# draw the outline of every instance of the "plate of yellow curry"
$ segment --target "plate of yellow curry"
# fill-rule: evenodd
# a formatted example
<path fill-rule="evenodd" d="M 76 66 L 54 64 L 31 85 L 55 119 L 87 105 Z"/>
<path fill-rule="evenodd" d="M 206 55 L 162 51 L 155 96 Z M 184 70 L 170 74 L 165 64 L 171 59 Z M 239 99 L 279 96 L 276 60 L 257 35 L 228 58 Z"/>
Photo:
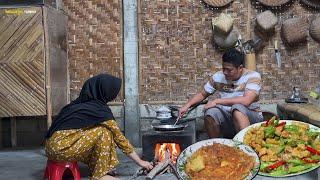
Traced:
<path fill-rule="evenodd" d="M 241 142 L 253 148 L 258 153 L 261 163 L 259 175 L 274 177 L 285 177 L 294 176 L 306 173 L 318 168 L 320 165 L 320 128 L 310 124 L 298 121 L 290 120 L 279 120 L 274 117 L 273 118 L 265 122 L 254 124 L 240 131 L 233 139 Z"/>
<path fill-rule="evenodd" d="M 250 147 L 241 143 L 230 139 L 218 138 L 203 140 L 191 145 L 184 150 L 178 157 L 176 165 L 178 174 L 182 180 L 188 180 L 228 180 L 232 179 L 237 180 L 243 180 L 241 179 L 249 180 L 256 176 L 259 170 L 260 163 L 259 158 L 255 151 Z"/>

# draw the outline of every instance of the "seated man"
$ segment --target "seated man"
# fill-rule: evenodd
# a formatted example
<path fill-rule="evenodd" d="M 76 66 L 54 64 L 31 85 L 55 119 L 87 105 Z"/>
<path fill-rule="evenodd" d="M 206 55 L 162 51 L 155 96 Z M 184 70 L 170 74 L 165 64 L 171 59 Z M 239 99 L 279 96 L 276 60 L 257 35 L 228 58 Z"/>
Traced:
<path fill-rule="evenodd" d="M 218 98 L 210 101 L 204 106 L 205 114 L 205 127 L 210 138 L 220 137 L 231 138 L 238 132 L 251 124 L 263 121 L 263 117 L 260 111 L 260 106 L 258 102 L 261 88 L 261 75 L 257 72 L 248 70 L 243 67 L 243 55 L 235 49 L 231 49 L 222 55 L 222 71 L 216 72 L 204 86 L 204 88 L 187 102 L 184 106 L 179 109 L 179 115 L 180 117 L 193 105 L 203 100 L 213 93 L 218 92 Z"/>

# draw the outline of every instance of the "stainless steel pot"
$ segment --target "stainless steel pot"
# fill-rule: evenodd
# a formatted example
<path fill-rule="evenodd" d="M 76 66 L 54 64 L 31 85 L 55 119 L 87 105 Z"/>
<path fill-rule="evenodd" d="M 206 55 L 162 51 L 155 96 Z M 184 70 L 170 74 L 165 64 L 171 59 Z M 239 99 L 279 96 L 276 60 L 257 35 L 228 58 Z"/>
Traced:
<path fill-rule="evenodd" d="M 176 131 L 182 131 L 188 125 L 182 125 L 182 123 L 188 122 L 191 120 L 185 121 L 181 120 L 180 123 L 176 124 L 177 125 L 170 124 L 166 124 L 154 125 L 152 126 L 155 131 L 169 132 Z M 205 100 L 193 105 L 185 114 L 186 115 L 188 114 L 198 106 L 201 104 L 205 104 L 209 101 Z M 173 107 L 171 106 L 172 117 L 177 118 L 179 110 L 179 108 L 177 107 Z M 195 119 L 194 117 L 193 121 Z"/>
<path fill-rule="evenodd" d="M 156 118 L 159 119 L 168 119 L 172 117 L 171 109 L 169 107 L 165 106 L 161 106 L 158 110 L 154 111 L 156 112 Z"/>

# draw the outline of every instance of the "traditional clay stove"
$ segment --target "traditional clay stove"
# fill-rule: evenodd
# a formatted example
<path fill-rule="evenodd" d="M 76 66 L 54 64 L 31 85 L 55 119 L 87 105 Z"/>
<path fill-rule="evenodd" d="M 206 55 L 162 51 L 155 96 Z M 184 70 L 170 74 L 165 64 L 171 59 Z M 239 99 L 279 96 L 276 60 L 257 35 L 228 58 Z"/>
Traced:
<path fill-rule="evenodd" d="M 146 174 L 148 179 L 152 179 L 156 176 L 160 174 L 167 173 L 172 173 L 178 177 L 175 166 L 176 161 L 180 153 L 186 148 L 190 145 L 196 142 L 195 127 L 195 121 L 194 120 L 184 123 L 188 125 L 182 130 L 180 131 L 156 131 L 152 128 L 150 131 L 146 132 L 142 135 L 142 158 L 145 160 L 154 162 L 154 167 L 151 171 Z M 162 122 L 162 124 L 173 124 L 175 120 L 174 118 L 171 120 L 167 121 L 167 123 Z M 161 124 L 158 120 L 152 125 L 157 125 Z"/>
<path fill-rule="evenodd" d="M 190 121 L 186 123 L 184 123 L 188 125 L 183 130 L 179 131 L 156 131 L 153 129 L 149 130 L 151 131 L 145 132 L 142 136 L 142 145 L 143 159 L 150 161 L 154 160 L 155 156 L 155 152 L 157 145 L 158 147 L 166 143 L 170 143 L 174 144 L 180 149 L 180 153 L 182 151 L 190 145 L 196 142 L 195 127 L 195 121 Z M 171 120 L 167 122 L 175 123 L 174 122 L 175 118 Z M 152 125 L 157 125 L 162 123 L 157 122 Z M 167 123 L 165 124 L 169 124 L 171 123 Z"/>

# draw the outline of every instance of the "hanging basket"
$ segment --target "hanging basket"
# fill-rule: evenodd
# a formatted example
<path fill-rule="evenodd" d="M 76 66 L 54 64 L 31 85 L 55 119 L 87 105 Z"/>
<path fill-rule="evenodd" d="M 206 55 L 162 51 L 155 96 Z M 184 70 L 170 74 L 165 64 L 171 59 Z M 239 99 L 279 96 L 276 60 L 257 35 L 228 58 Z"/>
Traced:
<path fill-rule="evenodd" d="M 283 5 L 290 2 L 292 0 L 258 0 L 260 3 L 266 6 L 275 7 Z"/>
<path fill-rule="evenodd" d="M 312 38 L 316 41 L 320 43 L 320 17 L 318 17 L 314 20 L 313 20 L 311 24 L 310 23 L 309 33 Z"/>
<path fill-rule="evenodd" d="M 314 8 L 320 9 L 320 1 L 318 0 L 301 0 L 302 2 L 308 6 L 310 6 Z"/>
<path fill-rule="evenodd" d="M 278 18 L 269 10 L 263 12 L 259 14 L 258 13 L 256 20 L 258 28 L 263 31 L 266 32 L 274 31 L 274 29 L 276 25 L 278 22 Z"/>
<path fill-rule="evenodd" d="M 223 34 L 215 29 L 213 30 L 214 34 L 213 40 L 216 45 L 221 49 L 226 49 L 234 47 L 236 44 L 238 39 L 239 33 L 237 29 L 237 28 L 234 27 L 231 32 L 227 35 Z"/>
<path fill-rule="evenodd" d="M 282 37 L 286 44 L 290 46 L 294 46 L 307 40 L 307 26 L 308 26 L 307 22 L 300 18 L 291 18 L 293 19 L 289 19 L 283 22 L 281 29 L 281 33 Z"/>
<path fill-rule="evenodd" d="M 203 0 L 205 3 L 213 7 L 223 7 L 227 5 L 233 1 L 234 0 Z"/>
<path fill-rule="evenodd" d="M 212 25 L 215 30 L 217 30 L 226 35 L 227 34 L 232 30 L 233 25 L 233 21 L 234 21 L 232 17 L 230 15 L 223 13 L 222 13 L 218 16 L 220 17 L 214 18 L 212 20 Z"/>

